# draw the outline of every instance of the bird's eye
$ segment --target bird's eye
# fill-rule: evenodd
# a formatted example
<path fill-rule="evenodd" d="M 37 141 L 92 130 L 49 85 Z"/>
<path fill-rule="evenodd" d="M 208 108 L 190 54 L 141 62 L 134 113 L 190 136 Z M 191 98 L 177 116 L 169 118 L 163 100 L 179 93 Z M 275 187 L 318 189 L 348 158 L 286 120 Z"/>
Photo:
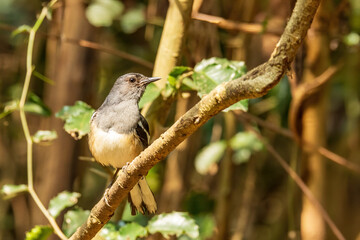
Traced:
<path fill-rule="evenodd" d="M 135 78 L 132 77 L 128 80 L 133 83 L 136 81 Z"/>

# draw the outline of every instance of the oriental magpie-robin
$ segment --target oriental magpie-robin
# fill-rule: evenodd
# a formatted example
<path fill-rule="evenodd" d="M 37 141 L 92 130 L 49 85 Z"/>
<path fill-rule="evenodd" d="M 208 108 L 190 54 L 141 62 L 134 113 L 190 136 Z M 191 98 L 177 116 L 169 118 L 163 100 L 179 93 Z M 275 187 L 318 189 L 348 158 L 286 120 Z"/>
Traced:
<path fill-rule="evenodd" d="M 93 115 L 90 122 L 89 145 L 90 150 L 96 161 L 104 165 L 110 166 L 119 169 L 134 159 L 142 151 L 149 145 L 149 127 L 147 121 L 141 114 L 139 110 L 138 103 L 145 90 L 146 86 L 150 83 L 161 79 L 157 77 L 147 77 L 138 73 L 128 73 L 118 78 L 110 92 L 101 106 Z M 139 211 L 143 214 L 148 213 L 152 214 L 158 209 L 153 194 L 143 176 L 130 192 L 128 197 L 132 210 L 132 215 Z"/>

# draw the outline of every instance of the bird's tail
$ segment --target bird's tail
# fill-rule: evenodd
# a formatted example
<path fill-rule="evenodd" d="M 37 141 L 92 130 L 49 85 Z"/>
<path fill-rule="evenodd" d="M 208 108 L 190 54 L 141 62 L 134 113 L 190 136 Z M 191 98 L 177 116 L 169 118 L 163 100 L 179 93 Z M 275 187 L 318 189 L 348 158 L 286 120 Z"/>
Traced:
<path fill-rule="evenodd" d="M 154 196 L 147 183 L 145 177 L 144 177 L 139 180 L 139 181 L 133 188 L 130 192 L 128 198 L 131 207 L 132 215 L 135 215 L 137 211 L 143 214 L 151 214 L 155 213 L 157 209 L 157 205 Z"/>

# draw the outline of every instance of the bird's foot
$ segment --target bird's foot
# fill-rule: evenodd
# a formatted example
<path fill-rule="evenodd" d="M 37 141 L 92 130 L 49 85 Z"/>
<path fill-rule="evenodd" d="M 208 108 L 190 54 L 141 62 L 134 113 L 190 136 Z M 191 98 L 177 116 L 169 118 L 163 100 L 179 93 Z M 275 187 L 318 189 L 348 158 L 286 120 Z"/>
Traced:
<path fill-rule="evenodd" d="M 129 167 L 130 162 L 126 162 L 126 163 L 121 169 L 123 173 L 128 173 L 126 172 L 128 165 Z"/>
<path fill-rule="evenodd" d="M 118 173 L 120 169 L 116 169 L 116 171 L 115 171 L 110 183 L 105 190 L 104 195 L 104 200 L 107 206 L 111 207 L 110 203 L 109 205 L 108 197 L 108 193 L 110 189 L 116 180 L 117 176 Z"/>

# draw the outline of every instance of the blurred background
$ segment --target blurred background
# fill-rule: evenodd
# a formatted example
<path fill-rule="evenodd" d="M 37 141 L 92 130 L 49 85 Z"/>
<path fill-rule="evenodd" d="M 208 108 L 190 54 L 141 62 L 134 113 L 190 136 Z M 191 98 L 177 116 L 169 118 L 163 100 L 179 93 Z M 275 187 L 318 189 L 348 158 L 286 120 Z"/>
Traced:
<path fill-rule="evenodd" d="M 360 239 L 360 172 L 357 167 L 360 162 L 360 78 L 360 0 L 329 0 L 323 2 L 292 67 L 279 84 L 261 99 L 250 100 L 248 113 L 237 111 L 218 114 L 150 171 L 147 178 L 158 202 L 159 212 L 185 211 L 195 218 L 200 227 L 200 239 L 335 239 L 322 217 L 257 138 L 245 131 L 247 125 L 256 126 L 263 136 L 302 178 L 347 239 Z M 102 196 L 108 180 L 108 170 L 91 161 L 86 138 L 76 141 L 64 131 L 62 121 L 53 115 L 67 105 L 72 105 L 79 99 L 95 108 L 99 107 L 118 76 L 130 72 L 138 72 L 151 77 L 169 3 L 165 0 L 59 0 L 54 7 L 51 21 L 46 20 L 37 33 L 34 49 L 33 62 L 35 66 L 29 92 L 27 117 L 32 135 L 38 130 L 56 130 L 57 138 L 50 143 L 34 145 L 34 187 L 45 207 L 50 199 L 65 190 L 82 193 L 78 205 L 84 209 L 90 209 Z M 290 16 L 295 1 L 267 0 L 208 0 L 203 2 L 195 0 L 191 19 L 186 32 L 179 65 L 193 67 L 203 59 L 217 57 L 244 62 L 249 70 L 268 60 Z M 36 0 L 0 0 L 0 103 L 1 107 L 0 132 L 0 184 L 26 184 L 26 143 L 18 111 L 8 112 L 9 106 L 20 99 L 26 68 L 27 32 L 14 35 L 14 30 L 24 24 L 33 26 L 44 2 Z M 27 193 L 8 200 L 0 199 L 0 239 L 22 239 L 33 226 L 48 223 Z M 154 136 L 163 131 L 201 99 L 192 91 L 179 94 L 169 107 L 169 114 L 157 116 L 164 119 L 162 126 L 155 125 Z M 304 142 L 323 146 L 354 164 L 349 167 L 334 162 L 316 151 L 308 151 Z M 148 218 L 143 216 L 131 217 L 126 206 L 124 220 L 146 222 Z M 238 146 L 235 150 L 227 144 L 238 132 Z M 211 21 L 212 17 L 220 17 L 222 21 Z"/>

